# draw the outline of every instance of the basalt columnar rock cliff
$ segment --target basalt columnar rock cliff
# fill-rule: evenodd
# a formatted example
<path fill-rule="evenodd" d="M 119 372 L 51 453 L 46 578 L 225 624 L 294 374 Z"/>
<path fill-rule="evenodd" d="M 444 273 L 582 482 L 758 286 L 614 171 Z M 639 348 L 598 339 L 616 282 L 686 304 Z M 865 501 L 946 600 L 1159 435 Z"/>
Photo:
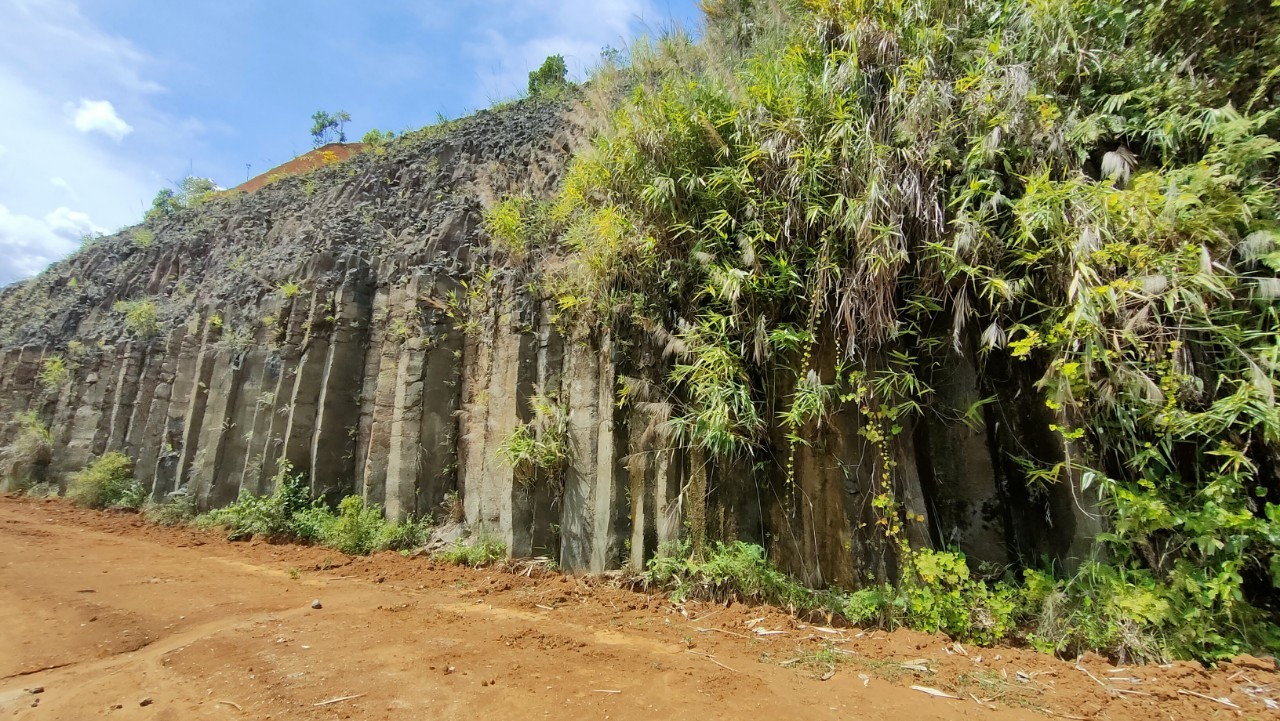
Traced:
<path fill-rule="evenodd" d="M 56 483 L 109 449 L 135 458 L 135 473 L 157 501 L 178 491 L 191 494 L 201 509 L 225 505 L 242 493 L 267 493 L 283 459 L 305 473 L 315 494 L 334 499 L 357 493 L 395 519 L 438 512 L 447 495 L 458 492 L 469 528 L 504 540 L 513 555 L 552 554 L 565 569 L 599 571 L 645 560 L 663 543 L 689 533 L 761 543 L 788 569 L 810 584 L 854 585 L 873 572 L 870 448 L 855 409 L 840 411 L 820 444 L 797 451 L 794 491 L 784 491 L 779 464 L 716 464 L 653 439 L 644 411 L 618 406 L 620 376 L 654 374 L 664 361 L 644 356 L 605 326 L 570 340 L 555 327 L 551 302 L 537 298 L 516 270 L 498 262 L 482 227 L 482 212 L 503 196 L 547 197 L 584 134 L 580 103 L 525 102 L 419 133 L 301 177 L 282 178 L 254 192 L 231 192 L 147 226 L 93 241 L 34 280 L 8 287 L 0 298 L 0 416 L 5 422 L 0 445 L 14 439 L 18 414 L 32 410 L 50 426 L 55 451 L 44 475 Z M 1036 445 L 1047 461 L 1070 451 L 1048 429 L 1053 417 L 1017 392 L 1031 380 L 1010 374 L 1002 400 L 984 424 L 931 421 L 902 434 L 892 449 L 909 483 L 903 503 L 921 518 L 918 542 L 958 545 L 974 558 L 1001 563 L 1043 555 L 1080 558 L 1097 526 L 1088 506 L 1063 484 L 1033 499 L 1006 481 L 999 447 Z M 562 485 L 530 482 L 501 459 L 496 448 L 528 415 L 534 393 L 555 393 L 566 405 L 571 453 Z M 950 406 L 962 408 L 981 398 L 971 360 L 957 352 L 940 389 Z M 157 333 L 128 328 L 119 301 L 154 303 Z M 63 383 L 47 388 L 38 376 L 53 356 L 64 358 L 70 371 Z"/>

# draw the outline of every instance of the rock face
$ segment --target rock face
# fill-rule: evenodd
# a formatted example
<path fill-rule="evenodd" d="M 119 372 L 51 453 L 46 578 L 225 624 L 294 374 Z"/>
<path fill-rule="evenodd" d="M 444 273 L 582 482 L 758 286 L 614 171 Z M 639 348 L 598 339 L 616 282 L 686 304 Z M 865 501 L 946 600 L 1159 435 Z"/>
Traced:
<path fill-rule="evenodd" d="M 356 492 L 395 519 L 435 513 L 457 492 L 468 526 L 505 542 L 512 555 L 553 555 L 568 570 L 597 571 L 646 560 L 665 542 L 740 539 L 764 544 L 779 563 L 808 583 L 853 586 L 886 572 L 870 506 L 879 484 L 873 448 L 858 431 L 866 421 L 852 408 L 839 413 L 814 446 L 797 448 L 790 481 L 784 463 L 714 463 L 661 441 L 648 411 L 616 403 L 620 377 L 660 377 L 661 361 L 638 356 L 606 327 L 572 341 L 556 332 L 551 304 L 535 296 L 520 274 L 495 258 L 481 226 L 482 209 L 508 193 L 548 197 L 573 148 L 583 140 L 581 107 L 525 103 L 426 131 L 302 177 L 281 179 L 260 190 L 218 198 L 149 226 L 93 242 L 36 279 L 0 292 L 0 446 L 16 438 L 18 413 L 34 411 L 50 426 L 55 446 L 47 476 L 58 480 L 108 450 L 124 450 L 156 500 L 183 489 L 204 509 L 229 503 L 242 492 L 269 493 L 282 459 L 305 472 L 315 493 L 333 499 Z M 898 466 L 897 495 L 917 519 L 907 532 L 915 543 L 959 546 L 975 558 L 1003 564 L 1046 554 L 1066 560 L 1082 556 L 1097 526 L 1088 504 L 1059 487 L 1030 498 L 1002 460 L 1010 449 L 1032 446 L 1042 462 L 1062 457 L 1042 408 L 1017 392 L 1034 379 L 1010 379 L 978 425 L 930 419 L 896 436 L 889 450 Z M 559 482 L 518 472 L 502 461 L 496 447 L 531 414 L 529 400 L 536 393 L 554 393 L 567 409 L 571 457 Z M 958 354 L 939 389 L 950 407 L 965 409 L 986 396 L 967 357 Z M 117 301 L 151 302 L 158 320 L 155 334 L 127 327 Z M 72 372 L 49 388 L 39 376 L 54 355 L 65 359 Z"/>

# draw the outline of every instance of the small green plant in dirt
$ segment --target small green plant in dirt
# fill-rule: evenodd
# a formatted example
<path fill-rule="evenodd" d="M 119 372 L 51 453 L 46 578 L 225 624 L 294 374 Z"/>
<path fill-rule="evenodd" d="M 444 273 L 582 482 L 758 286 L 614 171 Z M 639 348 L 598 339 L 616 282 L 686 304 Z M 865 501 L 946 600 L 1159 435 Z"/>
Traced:
<path fill-rule="evenodd" d="M 927 632 L 945 632 L 957 638 L 983 644 L 993 644 L 1007 637 L 1015 627 L 1021 604 L 1020 591 L 1003 583 L 990 584 L 972 577 L 964 556 L 957 552 L 921 549 L 908 556 L 911 569 L 899 585 L 899 596 L 893 600 L 907 626 Z"/>
<path fill-rule="evenodd" d="M 7 490 L 25 490 L 30 486 L 43 480 L 45 471 L 52 457 L 52 435 L 48 427 L 33 410 L 17 415 L 18 433 L 12 442 L 0 451 L 0 486 Z"/>
<path fill-rule="evenodd" d="M 131 238 L 135 247 L 142 249 L 150 248 L 154 244 L 156 237 L 154 232 L 146 228 L 140 227 L 134 229 L 131 234 Z"/>
<path fill-rule="evenodd" d="M 407 552 L 422 547 L 428 541 L 433 523 L 433 519 L 429 515 L 422 517 L 409 516 L 406 520 L 396 523 L 385 523 L 379 528 L 375 541 L 374 549 Z"/>
<path fill-rule="evenodd" d="M 506 557 L 506 545 L 500 541 L 486 537 L 479 537 L 474 539 L 456 541 L 453 545 L 436 553 L 435 557 L 444 562 L 472 567 L 483 567 L 497 562 Z"/>
<path fill-rule="evenodd" d="M 157 307 L 154 301 L 150 299 L 138 299 L 129 301 L 117 301 L 113 307 L 114 311 L 123 315 L 125 327 L 134 334 L 140 337 L 149 337 L 157 335 L 160 330 Z"/>
<path fill-rule="evenodd" d="M 196 516 L 194 498 L 185 494 L 179 494 L 172 497 L 167 501 L 158 503 L 149 500 L 142 508 L 142 513 L 145 520 L 150 523 L 165 526 L 176 526 L 188 523 Z"/>
<path fill-rule="evenodd" d="M 291 299 L 298 295 L 302 287 L 296 282 L 292 280 L 289 280 L 282 284 L 279 288 L 282 297 L 286 299 Z"/>
<path fill-rule="evenodd" d="M 70 476 L 67 497 L 78 505 L 94 509 L 115 508 L 140 509 L 146 500 L 146 491 L 133 476 L 133 463 L 124 453 L 112 451 L 96 459 L 83 469 Z"/>
<path fill-rule="evenodd" d="M 717 543 L 700 559 L 686 541 L 663 550 L 649 562 L 646 577 L 648 582 L 672 589 L 673 600 L 679 601 L 694 598 L 722 601 L 731 599 L 775 605 L 795 612 L 815 607 L 815 593 L 780 571 L 769 562 L 762 547 L 740 541 L 728 544 Z"/>
<path fill-rule="evenodd" d="M 29 498 L 35 498 L 39 499 L 48 498 L 55 498 L 59 496 L 61 492 L 59 486 L 55 483 L 42 481 L 32 485 L 23 492 L 23 495 Z"/>
<path fill-rule="evenodd" d="M 232 540 L 259 537 L 276 540 L 293 540 L 320 541 L 321 530 L 313 523 L 298 523 L 294 517 L 313 507 L 308 487 L 302 474 L 294 472 L 292 465 L 287 461 L 282 460 L 274 479 L 274 492 L 267 497 L 244 493 L 233 503 L 226 507 L 210 511 L 197 517 L 194 524 L 199 527 L 224 529 Z"/>
<path fill-rule="evenodd" d="M 693 598 L 717 601 L 734 600 L 775 605 L 795 613 L 817 610 L 840 616 L 853 623 L 891 627 L 901 624 L 929 632 L 944 632 L 967 642 L 990 644 L 1009 638 L 1019 623 L 1028 617 L 1028 609 L 1038 608 L 1047 592 L 1040 590 L 1033 596 L 1001 582 L 991 583 L 971 575 L 964 556 L 958 552 L 919 550 L 911 555 L 911 566 L 897 586 L 872 586 L 853 592 L 830 589 L 814 592 L 769 563 L 761 546 L 740 542 L 715 544 L 700 557 L 694 553 L 688 541 L 663 548 L 649 563 L 645 577 L 648 582 L 670 590 L 676 603 Z M 1025 589 L 1040 588 L 1029 583 Z"/>
<path fill-rule="evenodd" d="M 345 497 L 339 504 L 337 514 L 322 538 L 324 544 L 351 555 L 365 555 L 377 549 L 377 543 L 383 528 L 387 525 L 379 508 L 366 505 L 361 497 L 353 495 Z"/>
<path fill-rule="evenodd" d="M 283 461 L 275 478 L 275 490 L 269 497 L 244 494 L 231 505 L 208 512 L 196 518 L 196 526 L 225 529 L 231 539 L 261 537 L 275 540 L 322 544 L 352 555 L 363 555 L 379 550 L 406 550 L 424 543 L 429 532 L 430 519 L 409 519 L 401 523 L 388 523 L 379 508 L 367 505 L 360 496 L 348 496 L 339 503 L 336 513 L 320 499 L 312 500 L 306 481 L 287 461 Z"/>

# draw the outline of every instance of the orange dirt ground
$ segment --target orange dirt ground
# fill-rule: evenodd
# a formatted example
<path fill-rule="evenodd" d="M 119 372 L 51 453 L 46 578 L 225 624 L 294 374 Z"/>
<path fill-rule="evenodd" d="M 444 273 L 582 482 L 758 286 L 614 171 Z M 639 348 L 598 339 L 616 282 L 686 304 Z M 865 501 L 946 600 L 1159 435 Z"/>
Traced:
<path fill-rule="evenodd" d="M 325 153 L 332 153 L 338 163 L 364 151 L 365 147 L 364 143 L 331 143 L 322 147 L 312 150 L 256 176 L 242 184 L 233 188 L 228 192 L 252 192 L 266 186 L 275 178 L 303 174 L 325 166 L 324 157 Z"/>
<path fill-rule="evenodd" d="M 469 570 L 390 553 L 355 559 L 329 549 L 226 541 L 211 533 L 147 526 L 135 514 L 86 512 L 59 500 L 37 501 L 0 497 L 0 716 L 24 719 L 562 719 L 841 719 L 911 721 L 933 719 L 1137 719 L 1280 718 L 1263 700 L 1280 698 L 1280 677 L 1272 661 L 1247 658 L 1208 672 L 1193 664 L 1116 669 L 1100 657 L 1086 657 L 1079 666 L 1022 649 L 958 647 L 945 637 L 906 632 L 885 633 L 809 626 L 771 608 L 695 603 L 674 606 L 665 595 L 619 590 L 598 579 L 494 569 Z M 949 692 L 959 699 L 939 698 L 911 688 L 915 685 Z"/>

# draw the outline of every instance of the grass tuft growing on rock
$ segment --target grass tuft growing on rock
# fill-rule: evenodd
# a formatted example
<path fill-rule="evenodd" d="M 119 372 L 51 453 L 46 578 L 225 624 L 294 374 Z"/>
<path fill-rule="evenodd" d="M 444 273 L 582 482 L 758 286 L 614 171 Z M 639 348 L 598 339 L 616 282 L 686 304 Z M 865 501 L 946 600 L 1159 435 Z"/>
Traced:
<path fill-rule="evenodd" d="M 43 479 L 44 471 L 51 459 L 52 449 L 52 436 L 46 424 L 33 412 L 18 414 L 17 421 L 19 430 L 14 440 L 0 451 L 0 487 L 9 490 L 25 490 Z"/>

